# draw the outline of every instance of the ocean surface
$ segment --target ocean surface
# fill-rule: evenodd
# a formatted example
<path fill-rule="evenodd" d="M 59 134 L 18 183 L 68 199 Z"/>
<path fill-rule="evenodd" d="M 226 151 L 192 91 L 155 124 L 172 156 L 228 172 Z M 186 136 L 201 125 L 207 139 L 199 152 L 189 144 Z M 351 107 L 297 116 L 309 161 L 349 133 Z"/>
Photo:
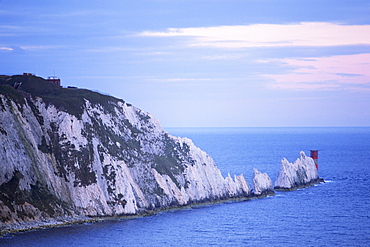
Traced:
<path fill-rule="evenodd" d="M 212 246 L 370 246 L 370 128 L 356 128 L 169 128 L 165 129 L 172 135 L 190 138 L 199 147 L 212 156 L 225 177 L 229 174 L 244 174 L 250 184 L 254 166 L 262 172 L 267 172 L 273 181 L 275 181 L 283 156 L 293 163 L 299 156 L 299 152 L 304 151 L 308 156 L 311 149 L 319 149 L 319 174 L 326 182 L 312 187 L 289 192 L 277 192 L 275 196 L 247 201 L 195 207 L 186 209 L 163 212 L 153 216 L 130 219 L 112 220 L 96 223 L 75 225 L 6 235 L 0 238 L 0 246 Z"/>

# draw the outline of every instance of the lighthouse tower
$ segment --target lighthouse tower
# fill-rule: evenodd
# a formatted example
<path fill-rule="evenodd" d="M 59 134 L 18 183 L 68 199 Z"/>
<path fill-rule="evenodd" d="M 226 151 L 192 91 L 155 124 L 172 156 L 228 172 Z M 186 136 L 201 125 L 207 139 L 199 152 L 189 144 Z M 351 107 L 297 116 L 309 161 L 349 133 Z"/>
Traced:
<path fill-rule="evenodd" d="M 317 170 L 318 170 L 318 151 L 320 150 L 310 150 L 310 155 L 312 159 L 313 159 Z"/>

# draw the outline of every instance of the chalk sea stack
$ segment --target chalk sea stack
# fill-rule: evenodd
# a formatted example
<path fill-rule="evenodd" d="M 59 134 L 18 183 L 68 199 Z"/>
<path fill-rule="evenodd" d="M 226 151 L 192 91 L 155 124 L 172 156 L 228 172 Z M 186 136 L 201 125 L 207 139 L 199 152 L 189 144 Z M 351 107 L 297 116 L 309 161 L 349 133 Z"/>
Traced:
<path fill-rule="evenodd" d="M 316 183 L 324 182 L 323 178 L 319 178 L 318 171 L 315 164 L 313 159 L 311 157 L 307 157 L 303 151 L 301 151 L 300 156 L 294 163 L 290 163 L 287 159 L 283 158 L 281 162 L 281 167 L 274 185 L 275 190 L 291 190 L 296 189 L 302 187 L 306 187 Z"/>

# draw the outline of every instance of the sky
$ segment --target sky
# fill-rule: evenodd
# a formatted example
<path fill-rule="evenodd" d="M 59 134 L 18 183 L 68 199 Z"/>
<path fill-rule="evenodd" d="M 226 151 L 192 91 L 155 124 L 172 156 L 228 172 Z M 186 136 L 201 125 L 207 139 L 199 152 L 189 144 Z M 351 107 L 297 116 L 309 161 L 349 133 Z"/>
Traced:
<path fill-rule="evenodd" d="M 42 0 L 0 0 L 0 74 L 9 75 L 31 73 L 41 77 L 58 76 L 63 86 L 75 86 L 89 89 L 120 98 L 155 116 L 164 127 L 310 127 L 333 126 L 370 126 L 370 1 L 364 0 L 343 1 L 339 0 L 139 0 L 88 0 L 62 0 L 58 1 Z"/>

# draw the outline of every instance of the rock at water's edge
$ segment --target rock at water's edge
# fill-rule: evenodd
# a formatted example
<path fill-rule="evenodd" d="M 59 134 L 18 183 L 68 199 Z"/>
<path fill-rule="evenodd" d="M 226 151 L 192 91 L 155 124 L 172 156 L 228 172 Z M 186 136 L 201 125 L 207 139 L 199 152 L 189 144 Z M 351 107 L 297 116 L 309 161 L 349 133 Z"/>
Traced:
<path fill-rule="evenodd" d="M 198 203 L 251 196 L 251 191 L 243 175 L 224 178 L 211 157 L 194 145 L 192 141 L 186 138 L 173 137 L 163 130 L 157 120 L 151 115 L 119 99 L 84 89 L 61 88 L 39 77 L 28 76 L 0 76 L 0 163 L 0 231 L 28 229 L 34 227 L 84 220 L 93 217 L 136 215 L 152 210 L 158 210 Z"/>
<path fill-rule="evenodd" d="M 271 179 L 270 178 L 267 173 L 262 173 L 255 168 L 254 167 L 253 182 L 254 187 L 253 192 L 255 196 L 267 195 L 271 195 L 275 193 L 274 192 Z"/>
<path fill-rule="evenodd" d="M 306 156 L 304 152 L 300 151 L 300 156 L 294 163 L 290 163 L 286 158 L 283 158 L 281 162 L 281 167 L 274 185 L 275 189 L 280 190 L 290 190 L 317 182 L 323 181 L 319 178 L 318 171 L 315 166 L 314 160 L 310 157 Z"/>

